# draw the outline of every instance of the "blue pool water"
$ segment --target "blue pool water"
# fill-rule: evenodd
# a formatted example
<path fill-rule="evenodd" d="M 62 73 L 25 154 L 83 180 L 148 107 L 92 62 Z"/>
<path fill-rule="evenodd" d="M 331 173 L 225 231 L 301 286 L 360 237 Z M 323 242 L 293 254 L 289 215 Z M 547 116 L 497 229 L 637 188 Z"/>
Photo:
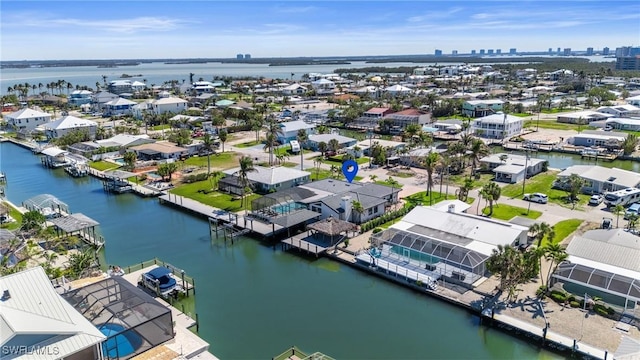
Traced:
<path fill-rule="evenodd" d="M 115 158 L 112 160 L 119 164 L 124 165 L 125 163 L 124 158 Z"/>
<path fill-rule="evenodd" d="M 397 246 L 392 246 L 391 251 L 395 253 L 400 255 L 405 256 L 409 255 L 410 259 L 424 262 L 432 264 L 439 263 L 440 259 L 434 256 L 417 251 L 413 249 L 408 249 L 403 247 Z"/>
<path fill-rule="evenodd" d="M 105 357 L 113 358 L 124 357 L 134 353 L 142 344 L 141 338 L 133 331 L 129 331 L 122 333 L 125 329 L 122 325 L 111 323 L 107 323 L 100 326 L 99 329 L 108 339 L 102 345 L 103 353 Z"/>
<path fill-rule="evenodd" d="M 272 207 L 271 209 L 276 212 L 280 214 L 284 214 L 287 213 L 292 212 L 298 209 L 306 208 L 307 207 L 303 204 L 293 202 L 293 203 L 277 205 Z"/>

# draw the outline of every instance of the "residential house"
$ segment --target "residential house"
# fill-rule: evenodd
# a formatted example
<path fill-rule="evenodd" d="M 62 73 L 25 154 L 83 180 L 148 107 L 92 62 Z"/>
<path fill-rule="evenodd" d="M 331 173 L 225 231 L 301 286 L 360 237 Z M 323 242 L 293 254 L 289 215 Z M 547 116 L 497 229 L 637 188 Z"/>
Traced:
<path fill-rule="evenodd" d="M 104 115 L 108 116 L 125 115 L 131 115 L 133 106 L 137 105 L 137 103 L 123 98 L 118 98 L 118 99 L 110 101 L 105 104 L 104 111 Z"/>
<path fill-rule="evenodd" d="M 116 156 L 130 147 L 155 142 L 155 140 L 151 139 L 146 135 L 119 134 L 107 139 L 97 140 L 73 144 L 67 147 L 68 151 L 85 157 L 93 161 Z M 112 151 L 105 152 L 104 149 L 111 149 Z"/>
<path fill-rule="evenodd" d="M 617 191 L 629 188 L 640 188 L 640 174 L 635 172 L 616 168 L 607 168 L 596 165 L 572 165 L 558 174 L 554 186 L 561 188 L 566 179 L 573 174 L 577 175 L 585 181 L 582 191 L 588 194 L 594 194 Z"/>
<path fill-rule="evenodd" d="M 83 119 L 68 115 L 51 122 L 44 124 L 43 127 L 45 132 L 45 136 L 49 139 L 54 139 L 62 137 L 74 131 L 86 131 L 90 139 L 94 139 L 98 125 L 96 122 L 89 120 Z"/>
<path fill-rule="evenodd" d="M 142 119 L 145 113 L 150 113 L 158 115 L 166 113 L 171 113 L 178 114 L 187 110 L 188 105 L 188 101 L 177 97 L 168 96 L 141 103 L 132 107 L 132 115 L 137 119 Z"/>
<path fill-rule="evenodd" d="M 135 152 L 138 159 L 146 161 L 149 160 L 176 160 L 188 156 L 189 152 L 187 148 L 180 147 L 168 141 L 161 141 L 153 143 L 149 143 L 131 147 L 129 149 Z"/>
<path fill-rule="evenodd" d="M 574 146 L 591 147 L 596 147 L 619 148 L 628 135 L 627 133 L 615 132 L 609 132 L 594 130 L 585 130 L 580 133 L 574 135 L 566 141 Z"/>
<path fill-rule="evenodd" d="M 278 140 L 281 144 L 285 144 L 297 138 L 298 131 L 305 130 L 308 135 L 314 134 L 316 126 L 314 124 L 310 124 L 304 121 L 300 120 L 295 121 L 283 122 L 278 125 L 282 128 L 283 135 L 278 135 Z"/>
<path fill-rule="evenodd" d="M 610 114 L 588 110 L 580 111 L 562 114 L 557 116 L 557 122 L 561 123 L 580 124 L 588 124 L 592 122 L 606 120 L 613 116 Z"/>
<path fill-rule="evenodd" d="M 370 109 L 363 113 L 362 117 L 368 119 L 373 119 L 377 121 L 378 120 L 393 113 L 393 109 L 392 111 L 391 108 L 383 107 L 373 107 L 375 108 L 370 108 Z"/>
<path fill-rule="evenodd" d="M 76 90 L 72 92 L 71 92 L 69 96 L 69 104 L 74 106 L 78 106 L 91 103 L 91 97 L 93 93 L 91 91 L 85 90 Z"/>
<path fill-rule="evenodd" d="M 456 204 L 449 204 L 445 210 L 426 206 L 418 206 L 389 228 L 372 236 L 370 244 L 380 252 L 376 262 L 394 261 L 392 264 L 406 264 L 415 269 L 419 269 L 432 280 L 445 277 L 448 283 L 453 282 L 471 288 L 475 282 L 487 274 L 486 262 L 499 246 L 516 246 L 528 243 L 528 227 L 457 211 Z M 363 257 L 358 257 L 358 261 L 369 261 Z M 404 270 L 393 267 L 404 274 Z"/>
<path fill-rule="evenodd" d="M 103 359 L 103 353 L 102 344 L 107 338 L 103 333 L 57 293 L 43 268 L 39 266 L 1 277 L 0 281 L 2 285 L 1 310 L 0 318 L 2 324 L 0 340 L 0 346 L 3 352 L 2 359 L 64 359 L 69 360 L 92 359 Z"/>
<path fill-rule="evenodd" d="M 357 143 L 356 139 L 336 134 L 311 134 L 305 146 L 305 147 L 315 151 L 319 151 L 319 144 L 323 142 L 327 144 L 333 139 L 337 140 L 339 145 L 339 149 L 350 147 Z"/>
<path fill-rule="evenodd" d="M 511 137 L 519 135 L 523 129 L 524 119 L 522 118 L 506 114 L 498 113 L 479 118 L 474 120 L 472 126 L 472 130 L 477 136 L 492 139 L 508 139 Z"/>
<path fill-rule="evenodd" d="M 501 153 L 497 153 L 485 157 L 480 160 L 481 165 L 496 175 L 494 181 L 510 183 L 514 184 L 542 172 L 546 170 L 547 165 L 546 160 L 528 157 L 528 155 L 521 155 Z"/>
<path fill-rule="evenodd" d="M 636 95 L 636 96 L 629 97 L 624 100 L 627 102 L 627 104 L 632 105 L 638 107 L 640 107 L 640 95 Z"/>
<path fill-rule="evenodd" d="M 597 111 L 603 113 L 609 114 L 616 117 L 621 118 L 627 118 L 631 117 L 640 116 L 640 107 L 628 104 L 621 104 L 623 105 L 606 106 L 598 108 Z"/>
<path fill-rule="evenodd" d="M 399 96 L 407 95 L 413 92 L 413 89 L 412 89 L 408 87 L 397 84 L 384 88 L 384 92 L 394 97 Z"/>
<path fill-rule="evenodd" d="M 370 139 L 366 140 L 360 141 L 357 145 L 366 156 L 370 156 L 370 147 L 372 146 L 379 145 L 386 149 L 387 156 L 391 156 L 400 153 L 407 145 L 407 143 L 395 141 L 379 139 Z"/>
<path fill-rule="evenodd" d="M 399 134 L 403 132 L 407 125 L 414 124 L 422 126 L 431 122 L 431 114 L 423 112 L 417 109 L 406 109 L 401 111 L 389 114 L 389 115 L 383 118 L 384 126 L 389 128 L 390 133 L 395 135 Z"/>
<path fill-rule="evenodd" d="M 325 78 L 321 78 L 321 79 L 311 82 L 312 87 L 318 95 L 327 95 L 332 94 L 335 92 L 336 86 L 334 82 Z"/>
<path fill-rule="evenodd" d="M 4 116 L 5 120 L 9 126 L 19 131 L 33 131 L 36 127 L 47 123 L 51 121 L 51 115 L 45 112 L 39 110 L 28 108 L 24 108 L 22 109 Z"/>
<path fill-rule="evenodd" d="M 120 97 L 117 95 L 106 91 L 102 91 L 92 95 L 91 100 L 92 110 L 98 112 L 102 112 L 106 105 L 106 103 L 117 99 Z"/>
<path fill-rule="evenodd" d="M 640 118 L 609 118 L 605 123 L 605 125 L 617 130 L 636 131 L 640 131 Z"/>
<path fill-rule="evenodd" d="M 132 82 L 129 80 L 114 80 L 109 82 L 108 87 L 108 91 L 115 94 L 129 93 L 133 93 Z"/>
<path fill-rule="evenodd" d="M 598 294 L 607 299 L 607 303 L 612 304 L 617 312 L 628 314 L 633 318 L 634 310 L 640 302 L 640 250 L 639 237 L 626 229 L 601 229 L 591 230 L 573 237 L 566 249 L 567 259 L 558 265 L 552 276 L 549 286 L 554 286 L 557 282 L 562 282 L 565 289 L 572 289 L 576 296 L 584 296 L 582 289 L 589 289 L 589 294 Z M 637 340 L 625 342 L 625 336 L 621 344 L 615 356 L 617 358 L 633 357 L 640 348 L 640 344 Z"/>
<path fill-rule="evenodd" d="M 296 83 L 291 85 L 284 87 L 281 89 L 281 93 L 286 96 L 303 95 L 309 90 L 304 86 Z"/>
<path fill-rule="evenodd" d="M 311 173 L 293 168 L 283 167 L 272 167 L 254 166 L 256 171 L 247 173 L 247 177 L 251 184 L 250 186 L 254 192 L 264 194 L 280 190 L 291 188 L 309 182 Z M 238 175 L 239 167 L 226 170 L 223 172 L 227 175 L 219 181 L 218 188 L 222 191 L 233 194 L 242 195 L 244 192 L 244 187 Z"/>
<path fill-rule="evenodd" d="M 502 111 L 503 107 L 504 101 L 497 99 L 486 99 L 484 100 L 468 100 L 463 103 L 462 112 L 463 115 L 476 118 L 481 117 L 485 117 L 492 114 Z"/>
<path fill-rule="evenodd" d="M 218 82 L 214 83 L 207 81 L 197 81 L 192 84 L 191 90 L 197 94 L 199 95 L 207 93 L 214 93 L 216 90 L 216 88 L 223 86 L 223 83 Z"/>
<path fill-rule="evenodd" d="M 400 188 L 394 188 L 373 183 L 351 183 L 344 181 L 332 179 L 327 179 L 308 183 L 298 187 L 315 192 L 317 196 L 306 200 L 310 210 L 322 214 L 321 219 L 333 217 L 343 220 L 357 223 L 361 223 L 383 215 L 387 206 L 397 203 Z M 363 209 L 362 213 L 353 212 L 352 210 L 354 200 L 358 202 L 362 205 Z"/>

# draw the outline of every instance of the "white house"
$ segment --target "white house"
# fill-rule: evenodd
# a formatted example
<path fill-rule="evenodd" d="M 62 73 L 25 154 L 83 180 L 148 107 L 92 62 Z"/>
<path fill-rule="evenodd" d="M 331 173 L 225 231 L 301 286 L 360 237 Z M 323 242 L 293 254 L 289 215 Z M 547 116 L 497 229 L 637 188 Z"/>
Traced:
<path fill-rule="evenodd" d="M 306 146 L 314 151 L 319 151 L 319 144 L 323 142 L 327 144 L 333 139 L 337 140 L 340 148 L 344 148 L 352 146 L 358 143 L 356 139 L 336 134 L 314 134 L 309 136 Z"/>
<path fill-rule="evenodd" d="M 495 173 L 495 181 L 511 183 L 516 183 L 524 180 L 526 175 L 527 178 L 535 175 L 545 170 L 545 160 L 521 155 L 501 153 L 496 153 L 480 159 L 480 163 Z"/>
<path fill-rule="evenodd" d="M 558 174 L 555 185 L 561 185 L 565 179 L 573 174 L 577 175 L 585 181 L 582 191 L 589 194 L 611 192 L 629 188 L 633 188 L 640 187 L 640 174 L 635 172 L 616 168 L 607 168 L 596 165 L 574 165 L 567 168 Z"/>
<path fill-rule="evenodd" d="M 105 91 L 100 92 L 92 95 L 91 98 L 92 111 L 103 111 L 106 103 L 110 101 L 116 100 L 120 97 L 118 95 Z"/>
<path fill-rule="evenodd" d="M 410 88 L 397 84 L 388 87 L 384 89 L 384 91 L 392 96 L 397 96 L 409 94 L 413 92 L 414 91 Z"/>
<path fill-rule="evenodd" d="M 627 104 L 635 106 L 640 107 L 640 95 L 636 95 L 636 96 L 626 98 L 625 100 L 627 103 Z"/>
<path fill-rule="evenodd" d="M 91 102 L 91 98 L 92 92 L 87 90 L 74 90 L 69 96 L 69 104 L 72 105 L 78 106 L 86 104 L 88 104 Z"/>
<path fill-rule="evenodd" d="M 574 135 L 567 140 L 568 143 L 575 146 L 592 147 L 604 147 L 619 148 L 628 135 L 627 133 L 590 130 L 586 130 Z"/>
<path fill-rule="evenodd" d="M 519 135 L 523 129 L 524 119 L 522 118 L 506 114 L 498 113 L 482 117 L 474 120 L 472 126 L 472 130 L 477 136 L 492 139 L 508 139 L 511 137 Z"/>
<path fill-rule="evenodd" d="M 588 124 L 595 121 L 599 121 L 606 120 L 614 115 L 611 114 L 588 110 L 583 110 L 585 111 L 580 111 L 562 114 L 557 116 L 557 122 L 563 123 L 580 124 Z"/>
<path fill-rule="evenodd" d="M 469 100 L 464 102 L 462 110 L 463 115 L 474 117 L 480 117 L 485 116 L 502 111 L 503 107 L 504 101 L 497 99 L 487 99 L 483 100 Z"/>
<path fill-rule="evenodd" d="M 640 118 L 610 118 L 604 123 L 608 126 L 612 127 L 613 129 L 620 130 L 636 131 L 640 131 Z"/>
<path fill-rule="evenodd" d="M 161 142 L 148 143 L 131 147 L 129 149 L 135 152 L 138 158 L 142 160 L 157 160 L 178 159 L 189 155 L 189 149 L 177 146 L 173 143 L 166 141 L 159 141 Z"/>
<path fill-rule="evenodd" d="M 311 85 L 318 95 L 325 95 L 332 94 L 335 90 L 336 86 L 334 82 L 330 80 L 323 78 L 312 82 Z"/>
<path fill-rule="evenodd" d="M 107 338 L 103 333 L 57 293 L 43 268 L 39 266 L 0 278 L 1 290 L 2 291 L 0 320 L 0 346 L 3 350 L 2 359 L 103 359 L 101 343 Z M 8 349 L 16 349 L 13 353 Z"/>
<path fill-rule="evenodd" d="M 135 118 L 142 119 L 145 113 L 152 113 L 158 115 L 169 112 L 177 114 L 187 110 L 188 106 L 188 101 L 180 98 L 169 96 L 141 103 L 132 107 L 132 113 Z"/>
<path fill-rule="evenodd" d="M 90 120 L 82 119 L 72 116 L 65 116 L 43 125 L 46 137 L 49 139 L 59 138 L 68 134 L 74 131 L 87 131 L 90 139 L 94 139 L 98 124 L 95 122 Z"/>
<path fill-rule="evenodd" d="M 307 92 L 307 88 L 306 87 L 296 83 L 282 88 L 280 92 L 284 95 L 290 96 L 295 95 L 303 95 Z"/>
<path fill-rule="evenodd" d="M 315 134 L 315 124 L 310 124 L 306 122 L 301 120 L 292 121 L 280 123 L 279 125 L 282 129 L 284 135 L 278 135 L 278 140 L 281 144 L 285 144 L 297 138 L 298 131 L 305 130 L 308 135 Z"/>
<path fill-rule="evenodd" d="M 640 116 L 640 107 L 628 104 L 624 104 L 622 105 L 606 106 L 598 108 L 597 111 L 603 113 L 609 114 L 621 118 L 625 118 L 629 117 Z"/>
<path fill-rule="evenodd" d="M 311 173 L 294 168 L 280 167 L 272 167 L 254 166 L 256 171 L 247 173 L 247 177 L 251 184 L 252 189 L 259 193 L 267 193 L 273 191 L 282 190 L 297 186 L 309 182 Z M 219 181 L 218 186 L 221 191 L 240 195 L 244 193 L 244 186 L 241 182 L 238 176 L 239 167 L 226 170 L 223 172 L 227 175 Z"/>
<path fill-rule="evenodd" d="M 25 108 L 18 111 L 5 115 L 5 119 L 10 127 L 13 127 L 17 130 L 34 130 L 37 126 L 45 124 L 51 121 L 51 115 L 45 112 L 29 108 Z"/>

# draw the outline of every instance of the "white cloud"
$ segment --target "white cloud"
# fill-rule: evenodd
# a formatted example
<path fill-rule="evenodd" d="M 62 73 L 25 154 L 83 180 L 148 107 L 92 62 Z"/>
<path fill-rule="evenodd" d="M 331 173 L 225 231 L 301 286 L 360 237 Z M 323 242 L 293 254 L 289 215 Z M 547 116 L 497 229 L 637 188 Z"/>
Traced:
<path fill-rule="evenodd" d="M 71 18 L 44 18 L 40 17 L 36 18 L 23 19 L 20 23 L 20 28 L 29 27 L 41 27 L 50 29 L 57 28 L 66 28 L 78 31 L 89 31 L 96 30 L 121 33 L 152 32 L 161 32 L 174 30 L 184 25 L 195 22 L 175 18 L 157 17 L 142 17 L 119 19 L 99 20 Z"/>

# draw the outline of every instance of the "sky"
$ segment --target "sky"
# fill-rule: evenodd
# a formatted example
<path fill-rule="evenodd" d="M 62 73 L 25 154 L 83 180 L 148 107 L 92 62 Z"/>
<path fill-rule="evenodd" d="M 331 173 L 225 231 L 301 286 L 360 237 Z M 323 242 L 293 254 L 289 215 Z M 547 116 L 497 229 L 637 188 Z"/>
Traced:
<path fill-rule="evenodd" d="M 238 53 L 250 53 L 253 57 L 342 56 L 375 55 L 431 54 L 438 48 L 448 55 L 453 49 L 465 54 L 474 49 L 502 49 L 503 53 L 514 47 L 521 51 L 545 51 L 549 48 L 565 47 L 580 50 L 633 45 L 638 46 L 640 42 L 640 1 L 558 1 L 552 0 L 512 1 L 379 1 L 350 0 L 332 1 L 218 1 L 214 0 L 186 1 L 181 0 L 151 1 L 121 0 L 105 1 L 83 0 L 55 1 L 1 0 L 0 5 L 0 60 L 114 59 L 167 58 L 232 58 Z"/>

